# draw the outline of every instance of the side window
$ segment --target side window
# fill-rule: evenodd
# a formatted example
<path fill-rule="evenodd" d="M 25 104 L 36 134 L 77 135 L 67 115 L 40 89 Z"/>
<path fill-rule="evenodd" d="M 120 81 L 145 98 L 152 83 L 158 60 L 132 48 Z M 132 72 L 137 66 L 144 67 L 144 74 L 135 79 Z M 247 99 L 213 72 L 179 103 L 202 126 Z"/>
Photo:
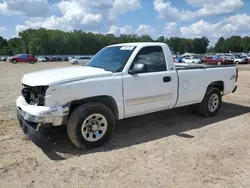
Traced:
<path fill-rule="evenodd" d="M 131 69 L 133 68 L 134 64 L 141 63 L 145 64 L 147 67 L 147 72 L 156 72 L 165 71 L 167 70 L 166 65 L 166 63 L 163 50 L 162 51 L 162 47 L 158 46 L 151 46 L 149 47 L 145 47 L 140 50 L 136 56 L 130 68 Z"/>

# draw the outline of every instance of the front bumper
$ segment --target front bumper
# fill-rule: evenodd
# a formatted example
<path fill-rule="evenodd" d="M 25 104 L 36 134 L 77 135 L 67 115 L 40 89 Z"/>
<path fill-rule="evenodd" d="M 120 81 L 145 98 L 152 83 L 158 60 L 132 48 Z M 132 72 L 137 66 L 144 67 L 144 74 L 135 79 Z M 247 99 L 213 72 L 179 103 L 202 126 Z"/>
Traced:
<path fill-rule="evenodd" d="M 39 123 L 29 122 L 22 117 L 20 113 L 20 110 L 17 110 L 17 117 L 20 127 L 25 135 L 30 139 L 32 140 L 36 139 L 37 140 L 48 140 L 46 136 L 45 135 L 38 131 L 37 132 L 38 124 Z"/>
<path fill-rule="evenodd" d="M 65 124 L 67 124 L 68 117 L 69 107 L 65 107 L 59 106 L 51 107 L 41 106 L 29 105 L 26 101 L 23 96 L 19 96 L 16 102 L 17 110 L 17 114 L 25 121 L 40 124 L 52 124 L 53 126 L 57 126 Z"/>

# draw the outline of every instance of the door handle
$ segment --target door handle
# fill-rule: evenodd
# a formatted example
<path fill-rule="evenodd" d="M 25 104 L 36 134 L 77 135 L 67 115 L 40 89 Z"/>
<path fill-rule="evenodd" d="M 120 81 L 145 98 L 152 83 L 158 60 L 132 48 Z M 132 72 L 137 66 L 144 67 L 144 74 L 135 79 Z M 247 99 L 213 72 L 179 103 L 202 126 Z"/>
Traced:
<path fill-rule="evenodd" d="M 163 82 L 170 82 L 171 81 L 171 77 L 167 76 L 165 77 L 163 77 Z"/>

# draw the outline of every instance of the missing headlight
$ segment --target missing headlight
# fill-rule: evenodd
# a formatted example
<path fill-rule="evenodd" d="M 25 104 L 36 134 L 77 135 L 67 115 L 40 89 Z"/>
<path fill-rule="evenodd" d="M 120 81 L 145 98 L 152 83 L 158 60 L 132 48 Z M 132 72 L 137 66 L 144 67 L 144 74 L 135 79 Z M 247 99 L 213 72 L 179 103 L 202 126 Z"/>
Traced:
<path fill-rule="evenodd" d="M 23 87 L 22 92 L 21 92 L 27 103 L 31 105 L 44 106 L 45 104 L 45 97 L 44 99 L 46 91 L 48 88 L 48 86 L 38 86 L 30 87 L 32 86 L 23 85 Z"/>

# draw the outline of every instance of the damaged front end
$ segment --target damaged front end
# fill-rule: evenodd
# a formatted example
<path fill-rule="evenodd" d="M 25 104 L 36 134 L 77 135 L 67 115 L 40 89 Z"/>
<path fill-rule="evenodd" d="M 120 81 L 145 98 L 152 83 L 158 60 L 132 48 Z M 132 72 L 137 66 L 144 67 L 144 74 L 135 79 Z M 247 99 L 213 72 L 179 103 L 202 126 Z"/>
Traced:
<path fill-rule="evenodd" d="M 23 97 L 24 97 L 27 103 L 31 105 L 42 106 L 46 105 L 45 104 L 45 98 L 46 90 L 47 90 L 49 86 L 34 86 L 34 87 L 26 85 L 23 84 L 23 88 L 21 92 Z"/>
<path fill-rule="evenodd" d="M 45 100 L 46 96 L 46 92 L 49 86 L 29 86 L 23 84 L 22 95 L 17 98 L 16 102 L 17 112 L 17 116 L 20 126 L 24 133 L 29 137 L 40 137 L 43 135 L 39 131 L 39 127 L 43 127 L 47 128 L 51 127 L 56 126 L 66 125 L 68 121 L 69 107 L 68 105 L 62 106 L 46 106 L 46 102 Z"/>

